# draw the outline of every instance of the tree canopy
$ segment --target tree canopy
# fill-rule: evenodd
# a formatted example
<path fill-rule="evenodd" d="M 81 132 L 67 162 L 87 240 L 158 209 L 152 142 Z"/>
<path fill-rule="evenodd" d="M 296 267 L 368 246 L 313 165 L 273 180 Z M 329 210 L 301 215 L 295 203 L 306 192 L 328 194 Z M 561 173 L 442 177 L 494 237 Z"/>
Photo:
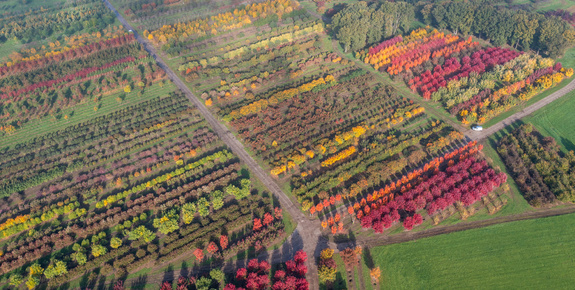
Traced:
<path fill-rule="evenodd" d="M 486 4 L 479 5 L 475 4 L 458 2 L 450 2 L 446 3 L 427 4 L 418 8 L 422 21 L 426 24 L 435 26 L 441 29 L 446 28 L 451 30 L 455 33 L 472 34 L 491 41 L 496 46 L 508 44 L 518 49 L 537 51 L 554 58 L 563 55 L 566 49 L 575 43 L 575 30 L 568 22 L 558 17 L 551 16 L 547 17 L 539 13 L 520 10 L 510 10 Z"/>
<path fill-rule="evenodd" d="M 348 6 L 335 15 L 332 20 L 332 31 L 339 40 L 346 52 L 349 50 L 357 50 L 374 43 L 380 42 L 383 38 L 387 38 L 401 32 L 406 32 L 415 18 L 414 7 L 406 2 L 388 2 L 368 4 L 362 1 Z"/>

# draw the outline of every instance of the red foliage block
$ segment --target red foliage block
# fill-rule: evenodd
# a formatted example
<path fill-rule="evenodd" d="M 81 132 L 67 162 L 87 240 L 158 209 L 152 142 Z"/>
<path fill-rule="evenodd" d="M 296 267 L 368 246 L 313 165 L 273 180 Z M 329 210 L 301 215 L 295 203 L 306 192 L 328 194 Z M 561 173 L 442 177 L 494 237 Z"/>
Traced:
<path fill-rule="evenodd" d="M 410 230 L 414 227 L 422 223 L 423 219 L 416 211 L 426 208 L 429 215 L 433 215 L 437 210 L 443 210 L 459 201 L 468 206 L 479 200 L 506 181 L 506 175 L 502 173 L 496 173 L 485 160 L 477 160 L 477 153 L 483 148 L 475 142 L 471 142 L 465 146 L 432 161 L 424 166 L 424 170 L 415 174 L 411 174 L 412 177 L 417 176 L 418 178 L 402 179 L 388 189 L 396 192 L 397 197 L 386 204 L 380 203 L 374 199 L 363 210 L 358 210 L 356 215 L 364 228 L 372 228 L 379 234 L 401 219 L 399 212 L 404 212 L 408 215 L 402 221 L 406 230 Z M 388 191 L 387 185 L 383 193 Z"/>
<path fill-rule="evenodd" d="M 307 253 L 301 250 L 297 252 L 296 253 L 293 260 L 297 264 L 305 264 L 305 263 L 307 260 Z"/>
<path fill-rule="evenodd" d="M 220 238 L 220 246 L 222 249 L 226 249 L 228 245 L 228 237 L 225 235 L 221 235 Z"/>
<path fill-rule="evenodd" d="M 258 231 L 262 228 L 262 224 L 261 219 L 257 218 L 254 218 L 253 232 L 254 231 Z"/>
<path fill-rule="evenodd" d="M 247 272 L 248 273 L 246 268 L 239 268 L 236 273 L 236 279 L 242 281 L 240 280 L 245 280 L 247 276 Z"/>
<path fill-rule="evenodd" d="M 274 280 L 279 281 L 284 281 L 286 277 L 286 272 L 282 270 L 278 270 L 278 272 L 277 270 L 274 276 Z"/>
<path fill-rule="evenodd" d="M 187 289 L 187 286 L 189 284 L 189 280 L 185 277 L 181 276 L 178 279 L 178 283 L 177 281 L 178 288 L 182 287 L 186 287 L 185 289 Z"/>
<path fill-rule="evenodd" d="M 161 286 L 160 290 L 172 290 L 172 286 L 170 282 L 166 281 L 164 281 Z"/>
<path fill-rule="evenodd" d="M 282 214 L 282 209 L 278 207 L 277 206 L 274 210 L 274 212 L 275 218 L 279 220 L 282 219 L 283 215 Z"/>
<path fill-rule="evenodd" d="M 193 253 L 197 260 L 201 262 L 203 260 L 204 256 L 203 250 L 198 248 L 196 249 L 195 249 Z"/>
<path fill-rule="evenodd" d="M 268 225 L 272 223 L 274 219 L 270 213 L 265 213 L 263 221 L 263 224 L 267 226 Z"/>
<path fill-rule="evenodd" d="M 271 269 L 271 265 L 266 261 L 261 261 L 259 264 L 259 273 L 262 274 L 268 273 Z"/>
<path fill-rule="evenodd" d="M 429 99 L 433 93 L 442 87 L 446 86 L 448 81 L 459 79 L 463 77 L 468 77 L 471 72 L 476 72 L 480 74 L 484 73 L 487 69 L 494 67 L 497 63 L 501 65 L 519 56 L 521 53 L 515 51 L 510 49 L 506 49 L 498 47 L 492 47 L 474 52 L 471 57 L 466 56 L 461 59 L 461 64 L 456 58 L 447 58 L 442 66 L 437 66 L 431 71 L 425 71 L 424 73 L 409 80 L 408 84 L 412 90 L 420 92 L 425 99 Z"/>
<path fill-rule="evenodd" d="M 207 248 L 207 250 L 211 255 L 215 254 L 218 250 L 218 248 L 215 242 L 211 241 L 213 242 L 210 242 Z"/>
<path fill-rule="evenodd" d="M 258 272 L 259 268 L 259 263 L 257 259 L 253 259 L 248 262 L 248 267 L 249 272 Z"/>
<path fill-rule="evenodd" d="M 290 260 L 285 263 L 285 269 L 278 269 L 273 276 L 273 281 L 270 281 L 269 274 L 272 266 L 266 261 L 259 261 L 256 259 L 249 260 L 246 268 L 237 269 L 235 282 L 227 284 L 224 288 L 225 290 L 248 289 L 259 289 L 296 290 L 305 290 L 309 289 L 309 285 L 305 278 L 307 271 L 305 264 L 307 260 L 307 254 L 302 251 L 298 251 L 295 255 L 293 260 Z"/>
<path fill-rule="evenodd" d="M 125 287 L 123 286 L 123 282 L 124 281 L 120 280 L 115 284 L 113 289 L 116 290 L 125 290 Z"/>

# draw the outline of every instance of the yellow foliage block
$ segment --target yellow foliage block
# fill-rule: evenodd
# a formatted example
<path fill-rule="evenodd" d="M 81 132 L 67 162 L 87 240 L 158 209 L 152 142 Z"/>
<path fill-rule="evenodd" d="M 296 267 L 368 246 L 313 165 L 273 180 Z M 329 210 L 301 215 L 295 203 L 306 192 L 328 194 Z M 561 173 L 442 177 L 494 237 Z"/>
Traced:
<path fill-rule="evenodd" d="M 355 146 L 351 146 L 346 149 L 331 157 L 322 162 L 321 165 L 322 167 L 326 167 L 331 165 L 340 160 L 342 160 L 348 157 L 357 151 L 356 147 Z"/>

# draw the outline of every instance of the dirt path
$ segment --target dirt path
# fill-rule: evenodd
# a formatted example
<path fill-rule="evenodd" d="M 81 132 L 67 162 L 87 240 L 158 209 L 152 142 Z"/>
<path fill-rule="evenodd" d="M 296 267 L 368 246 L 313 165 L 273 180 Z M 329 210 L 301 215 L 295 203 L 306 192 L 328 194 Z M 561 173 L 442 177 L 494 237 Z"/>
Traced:
<path fill-rule="evenodd" d="M 300 247 L 289 247 L 289 252 L 284 256 L 286 257 L 294 255 L 296 251 L 303 249 L 312 258 L 321 235 L 320 226 L 320 222 L 316 219 L 308 219 L 281 189 L 275 182 L 256 162 L 246 151 L 243 146 L 237 139 L 205 106 L 170 68 L 160 56 L 155 47 L 144 38 L 129 24 L 107 0 L 103 0 L 107 7 L 111 10 L 126 29 L 133 31 L 137 41 L 145 48 L 156 61 L 159 66 L 164 69 L 168 76 L 173 82 L 197 108 L 215 132 L 230 148 L 250 170 L 267 188 L 272 193 L 277 197 L 280 202 L 282 208 L 287 211 L 298 225 L 292 235 L 298 235 L 302 242 Z M 317 277 L 317 268 L 313 259 L 308 259 L 308 280 L 312 289 L 318 289 L 319 285 Z"/>

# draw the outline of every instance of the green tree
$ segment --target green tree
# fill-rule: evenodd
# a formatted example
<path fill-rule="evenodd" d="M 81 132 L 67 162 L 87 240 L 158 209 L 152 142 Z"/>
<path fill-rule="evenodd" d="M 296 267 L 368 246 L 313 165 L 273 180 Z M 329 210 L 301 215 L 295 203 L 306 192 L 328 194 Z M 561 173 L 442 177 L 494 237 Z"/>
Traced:
<path fill-rule="evenodd" d="M 122 245 L 122 241 L 121 239 L 117 237 L 113 237 L 110 242 L 110 246 L 115 249 L 116 249 Z"/>
<path fill-rule="evenodd" d="M 204 276 L 204 277 L 199 278 L 196 282 L 196 289 L 199 290 L 209 290 L 212 283 L 212 279 L 209 278 Z"/>
<path fill-rule="evenodd" d="M 97 244 L 92 246 L 92 250 L 91 252 L 94 257 L 98 257 L 107 253 L 107 249 L 103 246 L 99 244 Z"/>
<path fill-rule="evenodd" d="M 44 274 L 47 279 L 51 279 L 58 276 L 68 273 L 66 263 L 62 261 L 58 260 L 55 260 L 45 269 Z"/>
<path fill-rule="evenodd" d="M 415 18 L 414 6 L 405 2 L 383 2 L 377 11 L 383 12 L 379 15 L 379 19 L 372 18 L 372 21 L 377 21 L 377 22 L 370 22 L 371 29 L 378 25 L 379 20 L 383 17 L 385 25 L 385 37 L 390 37 L 395 35 L 399 33 L 399 29 L 405 32 L 409 29 L 411 24 Z"/>
<path fill-rule="evenodd" d="M 72 254 L 72 258 L 80 265 L 84 265 L 87 261 L 87 255 L 82 252 L 77 252 Z"/>
<path fill-rule="evenodd" d="M 212 205 L 214 209 L 214 210 L 218 210 L 223 207 L 224 203 L 223 199 L 224 197 L 224 193 L 218 190 L 217 190 L 213 192 L 212 191 L 211 199 Z"/>
<path fill-rule="evenodd" d="M 547 55 L 553 58 L 563 55 L 566 49 L 575 43 L 575 33 L 573 28 L 569 24 L 557 17 L 545 17 L 540 23 L 538 42 L 538 48 L 544 52 Z"/>
<path fill-rule="evenodd" d="M 40 264 L 36 262 L 37 263 L 32 264 L 28 269 L 30 277 L 31 276 L 36 275 L 40 275 L 42 274 L 44 270 L 40 265 Z"/>
<path fill-rule="evenodd" d="M 37 276 L 29 276 L 28 281 L 27 279 L 26 283 L 25 283 L 28 288 L 29 289 L 33 289 L 39 285 L 40 283 L 40 278 Z"/>
<path fill-rule="evenodd" d="M 373 3 L 369 5 L 363 1 L 349 5 L 333 16 L 331 25 L 333 32 L 346 52 L 350 50 L 354 51 L 362 48 L 368 45 L 380 42 L 382 38 L 391 36 L 399 33 L 400 28 L 404 33 L 409 29 L 415 15 L 413 6 L 405 2 L 393 2 Z"/>
<path fill-rule="evenodd" d="M 514 31 L 511 37 L 511 45 L 515 47 L 516 49 L 519 44 L 523 50 L 529 50 L 534 39 L 536 33 L 539 26 L 539 19 L 527 13 L 522 11 L 518 11 L 513 17 L 514 27 Z"/>
<path fill-rule="evenodd" d="M 219 281 L 217 282 L 221 285 L 219 286 L 223 286 L 224 281 L 225 277 L 225 274 L 219 269 L 214 269 L 210 271 L 210 277 L 214 280 Z"/>
<path fill-rule="evenodd" d="M 473 6 L 467 3 L 459 2 L 452 2 L 447 5 L 446 10 L 445 18 L 448 25 L 451 30 L 456 34 L 461 31 L 464 35 L 469 33 L 473 23 L 474 15 Z"/>
<path fill-rule="evenodd" d="M 192 222 L 194 218 L 195 213 L 197 212 L 196 207 L 197 206 L 193 203 L 187 203 L 182 206 L 180 215 L 182 220 L 185 224 L 188 224 Z"/>
<path fill-rule="evenodd" d="M 209 207 L 210 203 L 205 199 L 207 198 L 202 197 L 197 201 L 197 205 L 198 213 L 199 213 L 201 217 L 206 217 L 208 214 L 209 216 Z"/>
<path fill-rule="evenodd" d="M 23 282 L 24 278 L 22 275 L 18 274 L 12 274 L 9 279 L 9 284 L 12 286 L 18 287 Z"/>
<path fill-rule="evenodd" d="M 28 268 L 29 276 L 28 280 L 26 281 L 26 285 L 28 289 L 32 289 L 39 285 L 40 281 L 40 278 L 44 271 L 44 269 L 40 266 L 41 265 L 37 262 L 33 264 Z"/>
<path fill-rule="evenodd" d="M 144 226 L 143 225 L 138 227 L 131 231 L 127 232 L 128 238 L 130 240 L 141 240 L 147 243 L 148 243 L 155 239 L 156 235 L 151 231 Z"/>
<path fill-rule="evenodd" d="M 325 283 L 329 281 L 330 282 L 331 282 L 335 281 L 337 272 L 337 270 L 336 268 L 332 268 L 325 266 L 321 266 L 318 270 L 318 274 L 320 282 Z"/>
<path fill-rule="evenodd" d="M 163 214 L 162 218 L 157 218 L 153 220 L 153 226 L 158 229 L 158 231 L 164 234 L 167 234 L 179 229 L 178 221 L 179 219 L 179 215 L 177 215 L 176 211 L 177 210 L 173 209 Z"/>
<path fill-rule="evenodd" d="M 447 12 L 444 6 L 440 4 L 437 4 L 431 11 L 435 25 L 439 28 L 444 30 L 447 26 L 447 22 L 445 20 Z"/>

